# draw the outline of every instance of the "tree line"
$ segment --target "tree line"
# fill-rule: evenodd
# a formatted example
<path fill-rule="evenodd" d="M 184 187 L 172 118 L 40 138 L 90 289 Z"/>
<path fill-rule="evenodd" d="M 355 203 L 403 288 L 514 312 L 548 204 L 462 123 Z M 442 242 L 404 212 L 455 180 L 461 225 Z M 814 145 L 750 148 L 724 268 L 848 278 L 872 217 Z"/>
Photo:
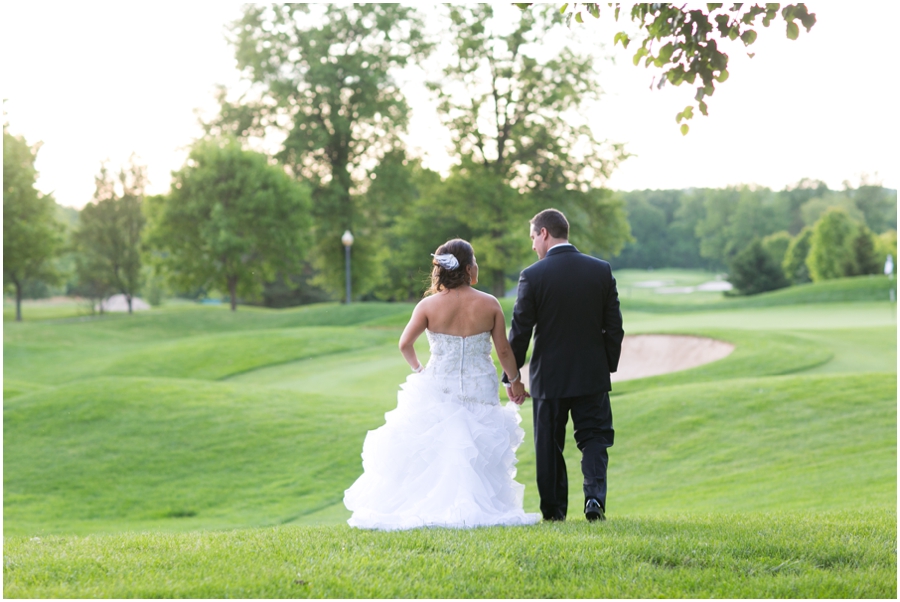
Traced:
<path fill-rule="evenodd" d="M 243 93 L 219 89 L 219 113 L 202 123 L 204 132 L 165 194 L 147 197 L 145 169 L 134 160 L 114 175 L 104 165 L 96 179 L 96 194 L 75 219 L 34 188 L 36 149 L 4 129 L 4 175 L 9 145 L 13 187 L 4 187 L 4 286 L 15 290 L 18 308 L 22 295 L 65 282 L 66 291 L 98 300 L 115 291 L 130 301 L 142 290 L 153 301 L 168 293 L 192 297 L 226 294 L 235 310 L 238 300 L 281 306 L 339 297 L 345 279 L 341 234 L 348 229 L 356 236 L 352 254 L 352 290 L 357 299 L 409 300 L 421 296 L 429 270 L 428 254 L 442 241 L 457 236 L 469 239 L 476 247 L 486 290 L 503 297 L 531 256 L 525 230 L 528 217 L 550 205 L 565 211 L 572 223 L 572 239 L 585 253 L 614 258 L 632 238 L 626 213 L 627 199 L 603 187 L 606 179 L 627 155 L 622 145 L 596 139 L 584 111 L 600 94 L 593 57 L 565 46 L 553 53 L 545 41 L 574 12 L 543 5 L 499 17 L 491 5 L 450 6 L 443 9 L 451 58 L 427 83 L 438 104 L 438 117 L 451 133 L 455 164 L 445 176 L 428 169 L 406 149 L 401 136 L 408 125 L 409 107 L 396 77 L 398 70 L 431 56 L 438 42 L 423 37 L 423 16 L 410 6 L 386 5 L 248 5 L 228 33 L 244 82 Z M 633 10 L 631 17 L 648 36 L 634 58 L 664 69 L 665 79 L 676 85 L 700 78 L 705 97 L 728 75 L 713 37 L 717 32 L 723 43 L 741 37 L 761 14 L 766 28 L 779 10 L 709 5 L 707 12 L 662 6 L 655 14 Z M 781 11 L 789 37 L 799 18 L 808 31 L 816 19 L 791 4 Z M 274 153 L 261 152 L 262 141 L 273 136 L 282 140 Z M 650 38 L 670 49 L 647 55 Z M 62 213 L 69 227 L 61 227 L 53 215 Z M 685 39 L 685 28 L 699 30 Z"/>
<path fill-rule="evenodd" d="M 619 256 L 609 259 L 614 267 L 647 269 L 668 267 L 695 268 L 727 272 L 730 280 L 740 293 L 751 294 L 801 283 L 841 277 L 880 273 L 888 254 L 896 258 L 897 191 L 864 181 L 855 188 L 846 182 L 842 190 L 831 190 L 824 182 L 805 179 L 780 191 L 751 186 L 736 186 L 718 189 L 658 190 L 634 191 L 620 194 L 630 224 L 633 240 L 627 243 Z"/>

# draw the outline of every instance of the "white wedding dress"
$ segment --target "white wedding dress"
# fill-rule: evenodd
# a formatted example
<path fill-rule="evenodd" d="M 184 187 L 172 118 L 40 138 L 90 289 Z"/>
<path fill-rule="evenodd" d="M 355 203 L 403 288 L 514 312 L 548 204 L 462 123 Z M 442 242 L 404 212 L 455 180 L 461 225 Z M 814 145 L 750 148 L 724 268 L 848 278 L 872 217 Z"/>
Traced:
<path fill-rule="evenodd" d="M 344 504 L 353 514 L 348 523 L 354 527 L 383 530 L 398 530 L 425 527 L 461 528 L 494 525 L 524 525 L 539 522 L 540 514 L 526 514 L 523 510 L 524 485 L 515 481 L 516 450 L 524 438 L 517 406 L 511 402 L 500 406 L 496 370 L 491 358 L 490 332 L 464 337 L 435 333 L 426 330 L 432 356 L 423 372 L 409 376 L 398 394 L 397 408 L 385 414 L 386 425 L 367 433 L 362 452 L 364 473 L 345 493 Z"/>

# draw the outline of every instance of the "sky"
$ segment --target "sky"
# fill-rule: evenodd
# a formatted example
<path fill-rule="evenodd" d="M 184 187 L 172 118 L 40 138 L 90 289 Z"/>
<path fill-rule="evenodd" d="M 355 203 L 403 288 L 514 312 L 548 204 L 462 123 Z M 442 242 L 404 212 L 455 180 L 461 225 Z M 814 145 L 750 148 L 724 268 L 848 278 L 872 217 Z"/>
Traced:
<path fill-rule="evenodd" d="M 674 116 L 691 101 L 695 88 L 686 86 L 649 90 L 651 78 L 659 72 L 632 65 L 630 51 L 611 44 L 618 28 L 608 13 L 559 33 L 557 39 L 595 52 L 604 96 L 589 112 L 589 122 L 597 138 L 624 143 L 632 156 L 620 165 L 605 184 L 617 190 L 714 187 L 751 183 L 781 190 L 805 177 L 823 180 L 834 189 L 866 180 L 894 188 L 900 184 L 895 80 L 893 29 L 900 14 L 894 3 L 843 4 L 836 2 L 808 2 L 818 21 L 808 35 L 802 28 L 799 41 L 786 40 L 783 21 L 759 30 L 758 42 L 745 51 L 742 46 L 730 46 L 729 81 L 719 85 L 709 103 L 709 117 L 695 116 L 689 134 L 682 137 Z M 171 172 L 183 166 L 189 144 L 200 134 L 196 111 L 209 115 L 215 110 L 214 89 L 218 83 L 233 89 L 241 85 L 232 48 L 225 39 L 226 24 L 239 17 L 241 2 L 217 2 L 147 3 L 97 2 L 3 3 L 0 9 L 4 116 L 11 132 L 41 145 L 37 158 L 38 188 L 66 206 L 81 207 L 92 199 L 95 176 L 104 160 L 116 171 L 134 152 L 148 168 L 150 194 L 168 191 Z M 424 87 L 426 73 L 434 73 L 443 57 L 438 55 L 398 76 L 413 111 L 406 143 L 430 167 L 444 173 L 454 160 L 448 150 L 450 138 L 436 117 L 434 101 Z M 440 20 L 428 18 L 429 28 L 440 28 Z M 517 10 L 504 3 L 498 10 Z"/>

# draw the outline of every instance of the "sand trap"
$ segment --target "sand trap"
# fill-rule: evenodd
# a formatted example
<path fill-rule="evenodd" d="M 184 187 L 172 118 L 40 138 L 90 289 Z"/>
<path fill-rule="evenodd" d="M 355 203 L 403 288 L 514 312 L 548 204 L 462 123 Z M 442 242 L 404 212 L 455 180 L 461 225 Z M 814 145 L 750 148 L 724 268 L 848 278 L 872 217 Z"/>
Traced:
<path fill-rule="evenodd" d="M 95 311 L 99 311 L 102 305 L 103 311 L 110 312 L 128 312 L 128 306 L 126 297 L 122 294 L 115 294 L 99 304 L 95 305 Z M 138 297 L 132 297 L 132 311 L 142 311 L 151 309 L 150 305 L 142 299 Z"/>
<path fill-rule="evenodd" d="M 627 335 L 623 341 L 621 357 L 617 372 L 611 375 L 612 382 L 616 382 L 658 375 L 688 369 L 721 359 L 729 355 L 734 349 L 734 345 L 713 339 L 701 337 L 680 335 Z M 522 368 L 523 381 L 529 386 L 528 369 L 527 365 Z"/>

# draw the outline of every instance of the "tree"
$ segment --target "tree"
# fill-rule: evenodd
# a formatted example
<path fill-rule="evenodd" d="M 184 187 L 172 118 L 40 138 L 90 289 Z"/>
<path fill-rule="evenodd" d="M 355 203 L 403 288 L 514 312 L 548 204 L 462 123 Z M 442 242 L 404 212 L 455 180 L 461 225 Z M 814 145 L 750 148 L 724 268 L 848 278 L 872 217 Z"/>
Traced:
<path fill-rule="evenodd" d="M 748 247 L 753 240 L 787 228 L 790 218 L 784 205 L 777 202 L 777 197 L 767 188 L 742 186 L 723 189 L 706 189 L 700 192 L 704 200 L 704 217 L 697 223 L 696 234 L 700 241 L 700 254 L 720 265 L 728 265 L 737 252 Z"/>
<path fill-rule="evenodd" d="M 856 222 L 861 222 L 865 221 L 865 216 L 860 210 L 851 196 L 843 192 L 827 191 L 825 194 L 811 198 L 800 207 L 800 212 L 804 223 L 808 226 L 814 226 L 819 220 L 829 209 L 838 208 L 845 212 Z"/>
<path fill-rule="evenodd" d="M 761 241 L 763 248 L 773 259 L 778 265 L 782 264 L 786 255 L 787 250 L 792 242 L 792 238 L 787 231 L 780 231 L 764 237 Z"/>
<path fill-rule="evenodd" d="M 215 286 L 229 291 L 232 311 L 236 310 L 238 295 L 258 295 L 264 282 L 273 280 L 277 270 L 296 270 L 308 248 L 310 194 L 307 187 L 288 176 L 280 165 L 271 165 L 264 154 L 244 150 L 235 138 L 216 140 L 204 140 L 195 144 L 184 167 L 173 174 L 172 187 L 168 195 L 152 198 L 150 210 L 152 229 L 149 243 L 158 252 L 157 259 L 177 287 L 188 288 Z"/>
<path fill-rule="evenodd" d="M 630 20 L 638 24 L 642 40 L 633 57 L 635 67 L 643 60 L 645 67 L 653 66 L 662 70 L 661 76 L 650 85 L 661 89 L 667 82 L 677 86 L 685 82 L 696 86 L 695 104 L 689 105 L 675 117 L 678 123 L 692 119 L 695 107 L 705 116 L 708 110 L 705 98 L 713 95 L 716 84 L 728 80 L 728 54 L 719 49 L 719 44 L 727 45 L 739 39 L 746 48 L 757 40 L 756 21 L 762 16 L 762 26 L 767 27 L 780 15 L 786 25 L 786 36 L 794 41 L 799 35 L 798 20 L 808 33 L 816 22 L 816 17 L 801 3 L 783 6 L 777 3 L 757 4 L 735 3 L 727 7 L 721 3 L 709 3 L 692 8 L 668 3 L 640 3 L 631 6 Z M 583 13 L 599 19 L 601 11 L 600 3 L 573 3 L 567 18 L 583 24 Z M 626 49 L 632 40 L 626 32 L 621 31 L 614 35 L 614 44 L 619 43 Z M 620 4 L 610 4 L 617 22 L 620 15 Z M 682 122 L 681 131 L 686 135 L 690 126 Z M 528 3 L 516 3 L 521 8 L 525 9 L 533 5 Z M 570 4 L 562 4 L 560 12 L 565 13 Z M 714 38 L 718 32 L 719 42 Z"/>
<path fill-rule="evenodd" d="M 621 145 L 606 145 L 597 141 L 588 126 L 576 115 L 585 101 L 596 99 L 599 91 L 591 57 L 577 55 L 566 47 L 556 56 L 540 60 L 527 49 L 542 46 L 549 28 L 562 22 L 555 10 L 521 12 L 508 33 L 501 33 L 491 5 L 450 6 L 450 28 L 457 53 L 440 80 L 428 83 L 437 96 L 439 113 L 450 131 L 460 162 L 447 182 L 448 191 L 457 193 L 454 203 L 467 209 L 459 215 L 470 230 L 484 277 L 494 295 L 503 296 L 506 286 L 506 272 L 527 258 L 527 244 L 522 244 L 528 216 L 550 205 L 579 218 L 573 221 L 573 237 L 595 242 L 595 252 L 617 253 L 630 238 L 621 202 L 596 191 L 625 154 Z M 593 238 L 601 228 L 603 238 Z"/>
<path fill-rule="evenodd" d="M 890 254 L 896 264 L 898 258 L 897 253 L 897 230 L 889 230 L 877 236 L 877 244 L 876 249 L 878 254 L 879 260 L 883 265 L 886 260 L 888 255 Z"/>
<path fill-rule="evenodd" d="M 72 239 L 76 254 L 76 269 L 80 280 L 84 285 L 86 294 L 105 296 L 108 292 L 115 291 L 124 295 L 128 305 L 128 311 L 132 314 L 132 301 L 140 288 L 141 274 L 142 235 L 145 222 L 142 207 L 146 182 L 146 169 L 137 164 L 133 155 L 128 168 L 123 167 L 117 177 L 113 177 L 104 164 L 95 180 L 96 188 L 93 201 L 84 207 L 80 213 L 78 229 L 73 233 Z"/>
<path fill-rule="evenodd" d="M 238 65 L 254 89 L 234 104 L 227 101 L 224 89 L 220 93 L 221 114 L 207 128 L 209 132 L 229 132 L 239 137 L 264 136 L 268 129 L 287 134 L 277 158 L 295 175 L 312 183 L 315 244 L 313 262 L 319 272 L 318 283 L 334 292 L 342 291 L 344 280 L 344 251 L 339 237 L 347 229 L 357 234 L 352 257 L 355 280 L 372 272 L 377 242 L 359 234 L 364 224 L 361 191 L 366 169 L 397 146 L 397 134 L 406 127 L 409 108 L 391 72 L 427 55 L 432 48 L 422 37 L 423 24 L 412 8 L 389 4 L 340 5 L 317 8 L 302 4 L 277 4 L 268 6 L 248 4 L 241 19 L 233 25 L 231 40 L 235 47 Z M 355 281 L 354 290 L 366 288 Z"/>
<path fill-rule="evenodd" d="M 420 159 L 407 157 L 406 153 L 398 150 L 387 155 L 371 174 L 372 181 L 366 193 L 366 208 L 378 209 L 369 213 L 366 220 L 379 235 L 378 251 L 374 259 L 377 267 L 377 282 L 372 291 L 376 299 L 406 301 L 418 300 L 430 285 L 431 257 L 437 246 L 451 238 L 469 236 L 445 195 L 446 186 L 438 173 L 424 167 Z"/>
<path fill-rule="evenodd" d="M 789 232 L 794 236 L 807 226 L 813 224 L 815 220 L 808 223 L 804 220 L 801 209 L 805 203 L 814 198 L 822 198 L 830 193 L 827 184 L 821 181 L 803 178 L 795 184 L 789 186 L 776 194 L 780 202 L 786 203 L 790 216 Z"/>
<path fill-rule="evenodd" d="M 841 209 L 834 208 L 827 211 L 814 226 L 810 244 L 810 250 L 806 262 L 811 277 L 814 282 L 825 280 L 845 277 L 856 273 L 856 254 L 853 244 L 857 234 L 857 226 L 850 216 Z"/>
<path fill-rule="evenodd" d="M 854 254 L 854 271 L 850 275 L 862 275 L 877 274 L 882 272 L 883 264 L 883 260 L 879 255 L 877 248 L 878 241 L 875 236 L 867 226 L 863 224 L 858 224 L 856 234 L 852 242 Z"/>
<path fill-rule="evenodd" d="M 809 253 L 813 231 L 811 227 L 805 227 L 797 236 L 793 237 L 785 253 L 782 265 L 783 270 L 788 280 L 791 284 L 796 284 L 807 283 L 811 281 L 809 270 L 807 266 L 807 257 Z"/>
<path fill-rule="evenodd" d="M 37 175 L 34 165 L 40 145 L 29 146 L 23 137 L 8 133 L 8 124 L 4 123 L 3 130 L 3 264 L 4 286 L 14 285 L 16 297 L 16 321 L 22 321 L 21 304 L 23 290 L 28 282 L 40 279 L 55 281 L 58 277 L 50 261 L 58 254 L 62 240 L 62 226 L 55 218 L 56 207 L 53 198 L 38 191 L 35 187 Z"/>
<path fill-rule="evenodd" d="M 780 264 L 765 249 L 759 239 L 755 239 L 745 248 L 736 254 L 730 263 L 730 269 L 729 280 L 741 295 L 751 295 L 787 287 L 788 283 Z"/>
<path fill-rule="evenodd" d="M 897 191 L 885 188 L 880 185 L 871 184 L 864 179 L 860 186 L 855 189 L 848 189 L 847 193 L 852 196 L 854 203 L 865 216 L 865 222 L 872 231 L 879 234 L 889 230 L 897 230 Z"/>

